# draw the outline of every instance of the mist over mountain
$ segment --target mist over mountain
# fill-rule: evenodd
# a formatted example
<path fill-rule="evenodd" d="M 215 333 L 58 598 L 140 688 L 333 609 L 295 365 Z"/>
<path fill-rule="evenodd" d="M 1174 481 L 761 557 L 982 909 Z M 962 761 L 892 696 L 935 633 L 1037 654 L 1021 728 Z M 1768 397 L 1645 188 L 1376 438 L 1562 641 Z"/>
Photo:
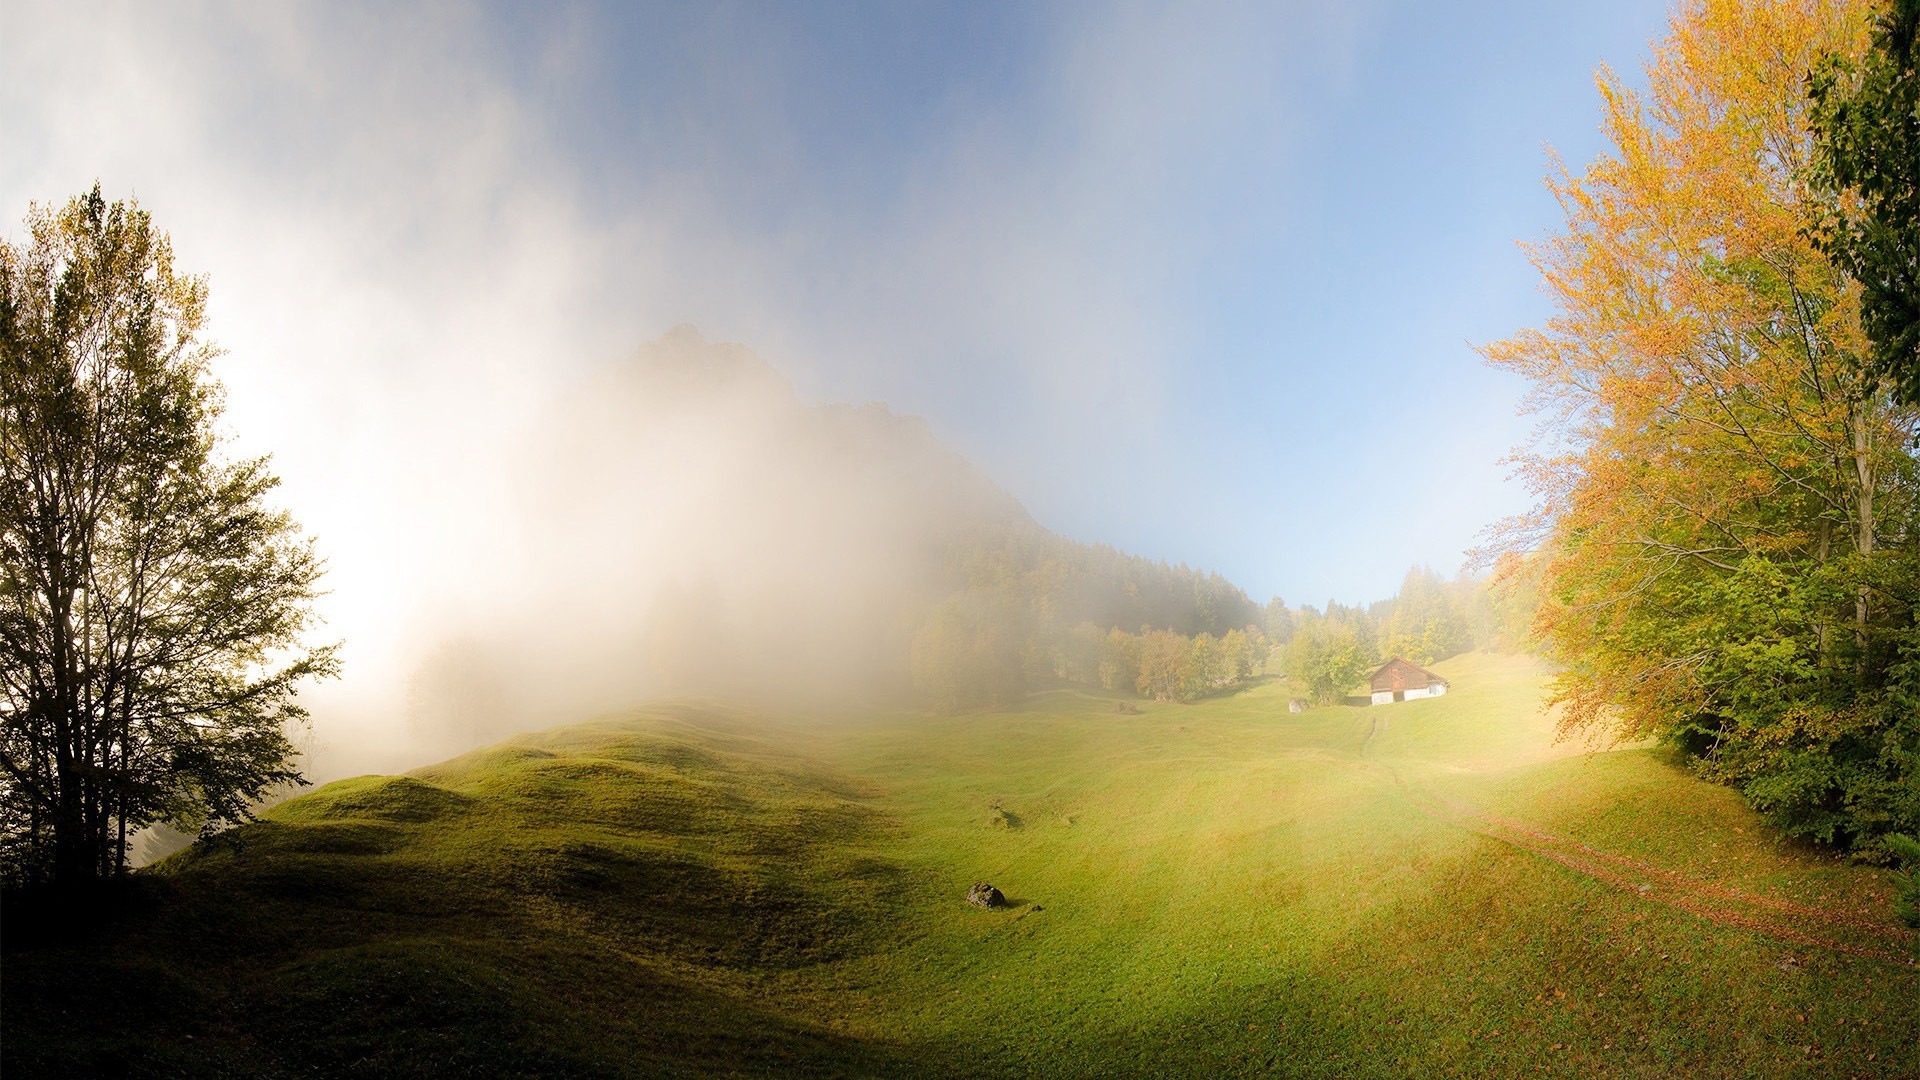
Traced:
<path fill-rule="evenodd" d="M 1018 501 L 937 439 L 923 419 L 893 414 L 885 405 L 806 404 L 776 370 L 742 345 L 711 343 L 683 325 L 562 394 L 526 434 L 512 486 L 508 564 L 472 591 L 495 601 L 446 624 L 425 651 L 408 688 L 408 720 L 416 738 L 452 750 L 518 730 L 662 695 L 709 695 L 826 707 L 898 702 L 914 696 L 914 644 L 934 612 L 986 608 L 1020 685 L 1046 681 L 1057 667 L 1050 645 L 1075 624 L 1216 633 L 1257 620 L 1255 605 L 1224 579 L 1056 537 L 1035 522 Z"/>

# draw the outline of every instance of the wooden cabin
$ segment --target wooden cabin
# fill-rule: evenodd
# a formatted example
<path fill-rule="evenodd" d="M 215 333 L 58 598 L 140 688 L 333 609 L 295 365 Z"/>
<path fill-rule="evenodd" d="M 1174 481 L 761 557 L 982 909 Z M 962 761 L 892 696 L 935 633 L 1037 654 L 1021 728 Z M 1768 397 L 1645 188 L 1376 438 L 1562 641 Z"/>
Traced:
<path fill-rule="evenodd" d="M 1403 658 L 1395 657 L 1375 671 L 1371 678 L 1371 704 L 1383 704 L 1443 695 L 1450 686 L 1447 680 Z"/>

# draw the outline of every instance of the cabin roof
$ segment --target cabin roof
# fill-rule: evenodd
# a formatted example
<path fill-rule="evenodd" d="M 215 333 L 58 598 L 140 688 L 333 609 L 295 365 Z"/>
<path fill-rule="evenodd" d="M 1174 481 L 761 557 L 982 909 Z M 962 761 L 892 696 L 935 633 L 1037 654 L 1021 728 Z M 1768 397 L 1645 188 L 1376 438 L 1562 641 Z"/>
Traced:
<path fill-rule="evenodd" d="M 1434 673 L 1400 657 L 1394 657 L 1375 671 L 1371 678 L 1371 687 L 1374 692 L 1392 691 L 1399 692 L 1411 689 L 1424 689 L 1434 684 L 1449 685 L 1448 681 Z"/>

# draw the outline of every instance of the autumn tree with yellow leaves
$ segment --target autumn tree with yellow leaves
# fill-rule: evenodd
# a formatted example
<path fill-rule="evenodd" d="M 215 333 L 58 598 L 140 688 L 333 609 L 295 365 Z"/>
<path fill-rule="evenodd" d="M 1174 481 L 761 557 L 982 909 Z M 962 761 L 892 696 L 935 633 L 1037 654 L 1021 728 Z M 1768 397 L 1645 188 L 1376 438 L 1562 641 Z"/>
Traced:
<path fill-rule="evenodd" d="M 1565 213 L 1565 230 L 1530 249 L 1558 312 L 1545 324 L 1483 349 L 1490 362 L 1531 382 L 1530 405 L 1545 421 L 1515 462 L 1538 501 L 1534 512 L 1500 527 L 1497 549 L 1524 553 L 1544 592 L 1536 629 L 1546 653 L 1561 665 L 1555 688 L 1565 727 L 1665 738 L 1690 752 L 1705 774 L 1733 785 L 1788 832 L 1865 851 L 1880 834 L 1920 827 L 1920 467 L 1914 451 L 1920 411 L 1897 400 L 1861 326 L 1861 288 L 1815 241 L 1830 198 L 1811 180 L 1810 74 L 1824 64 L 1854 62 L 1868 51 L 1877 7 L 1847 0 L 1698 0 L 1682 5 L 1649 66 L 1643 94 L 1604 70 L 1598 80 L 1610 150 L 1578 172 L 1562 167 L 1549 182 Z"/>

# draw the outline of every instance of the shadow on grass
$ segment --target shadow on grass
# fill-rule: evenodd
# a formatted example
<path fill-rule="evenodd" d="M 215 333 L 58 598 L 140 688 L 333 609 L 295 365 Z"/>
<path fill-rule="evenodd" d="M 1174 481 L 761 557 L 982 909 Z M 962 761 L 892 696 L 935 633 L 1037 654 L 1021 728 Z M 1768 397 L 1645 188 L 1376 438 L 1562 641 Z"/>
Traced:
<path fill-rule="evenodd" d="M 872 854 L 889 825 L 840 778 L 802 763 L 775 767 L 697 732 L 657 733 L 557 732 L 545 753 L 477 754 L 433 770 L 433 781 L 371 777 L 333 784 L 95 894 L 7 897 L 0 1067 L 6 1077 L 529 1076 L 556 1077 L 925 1075 L 908 1051 L 835 1030 L 814 1004 L 768 992 L 762 982 L 885 947 L 912 874 Z"/>
<path fill-rule="evenodd" d="M 1238 697 L 1273 683 L 1284 681 L 1280 676 L 1259 675 L 1222 687 L 1217 688 L 1188 700 L 1187 704 L 1226 700 Z M 1284 712 L 1286 704 L 1285 700 L 1279 700 L 1276 705 L 1279 711 Z"/>

